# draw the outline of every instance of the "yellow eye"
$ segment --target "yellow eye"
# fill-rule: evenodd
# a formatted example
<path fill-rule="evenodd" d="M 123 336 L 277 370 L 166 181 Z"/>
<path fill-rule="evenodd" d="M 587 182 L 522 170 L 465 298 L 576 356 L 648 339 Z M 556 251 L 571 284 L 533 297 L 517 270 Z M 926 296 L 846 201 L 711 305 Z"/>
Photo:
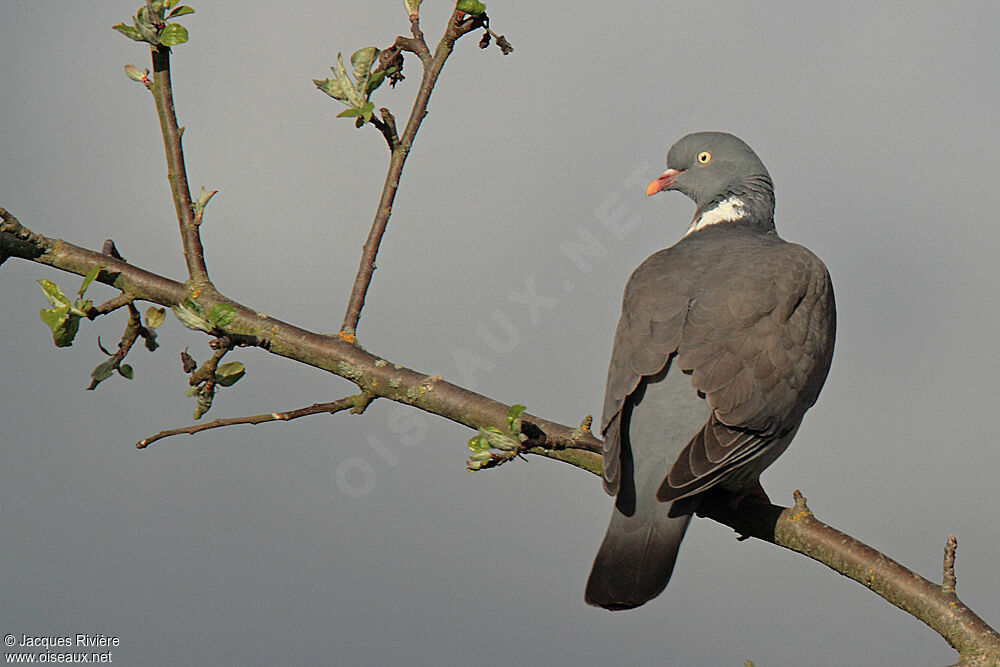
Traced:
<path fill-rule="evenodd" d="M 711 153 L 706 151 L 702 151 L 697 157 L 698 162 L 702 164 L 708 163 L 711 159 Z"/>

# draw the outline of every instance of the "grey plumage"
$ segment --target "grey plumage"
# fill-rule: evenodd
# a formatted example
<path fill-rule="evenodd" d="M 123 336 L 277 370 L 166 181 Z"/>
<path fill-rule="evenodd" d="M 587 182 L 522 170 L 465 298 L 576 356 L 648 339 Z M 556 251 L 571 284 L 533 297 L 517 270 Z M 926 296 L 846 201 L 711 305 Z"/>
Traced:
<path fill-rule="evenodd" d="M 616 500 L 612 519 L 588 581 L 586 602 L 610 609 L 628 609 L 642 604 L 662 592 L 671 574 L 683 534 L 703 492 L 716 485 L 740 493 L 756 487 L 760 473 L 789 445 L 807 409 L 815 403 L 831 362 L 835 329 L 834 299 L 829 276 L 822 262 L 804 247 L 783 241 L 773 229 L 773 188 L 767 170 L 749 147 L 734 136 L 722 133 L 696 133 L 680 139 L 668 153 L 668 172 L 649 185 L 648 195 L 664 189 L 679 189 L 694 200 L 697 207 L 691 231 L 676 244 L 649 257 L 633 273 L 627 284 L 608 373 L 602 424 L 604 439 L 604 487 Z"/>

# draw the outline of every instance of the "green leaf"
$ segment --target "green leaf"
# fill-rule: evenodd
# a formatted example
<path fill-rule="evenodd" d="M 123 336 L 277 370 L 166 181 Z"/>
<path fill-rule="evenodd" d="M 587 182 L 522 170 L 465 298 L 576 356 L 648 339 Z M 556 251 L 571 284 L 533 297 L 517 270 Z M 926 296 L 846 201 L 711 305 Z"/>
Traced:
<path fill-rule="evenodd" d="M 151 330 L 159 328 L 165 322 L 165 308 L 161 307 L 157 308 L 150 306 L 145 313 L 145 324 L 146 328 Z"/>
<path fill-rule="evenodd" d="M 341 102 L 348 103 L 348 98 L 346 93 L 341 86 L 340 82 L 332 79 L 323 79 L 325 80 L 314 79 L 313 82 L 319 89 L 328 95 Z"/>
<path fill-rule="evenodd" d="M 337 68 L 331 68 L 341 89 L 345 94 L 347 99 L 343 101 L 353 107 L 360 107 L 364 102 L 354 84 L 350 81 L 345 68 L 342 62 L 342 54 L 338 53 L 337 58 Z"/>
<path fill-rule="evenodd" d="M 196 11 L 190 7 L 185 5 L 181 5 L 169 13 L 167 17 L 169 19 L 174 18 L 185 15 L 194 13 Z M 168 6 L 172 6 L 177 0 L 172 0 Z"/>
<path fill-rule="evenodd" d="M 184 301 L 171 307 L 171 309 L 182 325 L 189 329 L 210 332 L 213 326 L 205 319 L 204 310 L 199 303 L 187 296 Z"/>
<path fill-rule="evenodd" d="M 202 220 L 205 208 L 210 201 L 218 191 L 216 190 L 209 192 L 202 185 L 198 200 L 191 203 L 194 211 L 196 224 L 200 224 Z"/>
<path fill-rule="evenodd" d="M 159 43 L 165 46 L 174 46 L 188 41 L 188 33 L 185 27 L 178 24 L 172 23 L 167 25 L 159 32 Z"/>
<path fill-rule="evenodd" d="M 456 7 L 457 10 L 462 11 L 474 16 L 477 16 L 483 13 L 486 9 L 485 4 L 476 0 L 458 0 Z"/>
<path fill-rule="evenodd" d="M 379 48 L 371 46 L 360 49 L 352 54 L 351 58 L 354 80 L 353 82 L 343 65 L 342 54 L 338 53 L 336 67 L 331 67 L 336 79 L 313 79 L 314 84 L 325 93 L 347 105 L 348 109 L 341 112 L 337 117 L 361 117 L 355 126 L 360 127 L 371 120 L 375 104 L 369 101 L 369 96 L 386 79 L 386 74 L 395 71 L 395 66 L 387 71 L 371 71 L 379 53 Z"/>
<path fill-rule="evenodd" d="M 507 411 L 506 420 L 509 432 L 513 434 L 517 434 L 520 433 L 520 425 L 518 422 L 520 416 L 524 411 L 526 409 L 524 405 L 519 404 L 515 404 Z"/>
<path fill-rule="evenodd" d="M 422 1 L 423 0 L 404 0 L 407 11 L 410 16 L 416 16 L 418 13 L 419 7 Z"/>
<path fill-rule="evenodd" d="M 196 386 L 193 386 L 188 388 L 185 392 L 185 397 L 192 397 L 196 395 L 200 392 L 200 388 Z"/>
<path fill-rule="evenodd" d="M 379 49 L 374 46 L 370 46 L 358 50 L 351 55 L 351 62 L 355 79 L 360 82 L 364 78 L 368 76 L 373 65 L 379 53 Z"/>
<path fill-rule="evenodd" d="M 488 443 L 482 435 L 478 434 L 468 440 L 468 448 L 474 452 L 481 452 L 488 451 L 490 448 Z"/>
<path fill-rule="evenodd" d="M 506 416 L 507 433 L 495 427 L 480 427 L 476 436 L 469 439 L 468 446 L 472 452 L 467 463 L 467 468 L 471 471 L 477 471 L 487 467 L 495 467 L 513 459 L 517 456 L 523 443 L 527 440 L 527 436 L 520 433 L 521 426 L 520 418 L 525 409 L 525 405 L 515 404 L 508 409 Z"/>
<path fill-rule="evenodd" d="M 74 303 L 70 310 L 71 315 L 74 315 L 80 317 L 85 317 L 92 306 L 91 300 L 87 299 L 82 300 L 78 299 Z"/>
<path fill-rule="evenodd" d="M 164 6 L 166 9 L 170 9 L 175 6 L 178 0 L 164 0 Z"/>
<path fill-rule="evenodd" d="M 62 327 L 53 331 L 53 338 L 54 342 L 57 347 L 67 347 L 71 346 L 77 332 L 78 334 L 80 318 L 74 316 L 70 316 L 65 319 Z"/>
<path fill-rule="evenodd" d="M 160 44 L 160 40 L 156 31 L 146 17 L 145 7 L 141 7 L 139 11 L 135 24 L 136 28 L 142 36 L 142 40 L 155 45 Z"/>
<path fill-rule="evenodd" d="M 135 41 L 145 41 L 139 30 L 134 27 L 126 25 L 123 22 L 111 27 L 112 28 L 129 38 Z"/>
<path fill-rule="evenodd" d="M 155 351 L 159 346 L 155 330 L 163 324 L 165 320 L 165 308 L 159 308 L 149 307 L 145 314 L 145 327 L 147 332 L 144 338 L 144 344 L 148 351 Z"/>
<path fill-rule="evenodd" d="M 121 364 L 117 369 L 120 374 L 125 378 L 130 380 L 134 378 L 134 371 L 132 367 L 128 364 Z"/>
<path fill-rule="evenodd" d="M 374 108 L 374 104 L 371 102 L 366 102 L 361 108 L 348 108 L 337 115 L 337 117 L 363 117 L 365 122 L 370 122 Z"/>
<path fill-rule="evenodd" d="M 110 378 L 119 362 L 118 357 L 110 357 L 99 365 L 92 371 L 91 375 L 93 382 L 90 388 L 96 387 L 98 383 Z"/>
<path fill-rule="evenodd" d="M 40 309 L 40 317 L 52 332 L 54 344 L 58 347 L 67 347 L 71 345 L 79 329 L 79 323 L 82 316 L 78 313 L 74 313 L 72 307 L 67 303 L 51 309 Z"/>
<path fill-rule="evenodd" d="M 240 362 L 231 362 L 220 365 L 217 369 L 215 376 L 216 384 L 225 387 L 231 386 L 240 380 L 245 374 L 245 366 Z"/>
<path fill-rule="evenodd" d="M 61 344 L 59 340 L 64 339 L 65 335 L 64 331 L 68 318 L 69 305 L 56 308 L 40 310 L 40 317 L 45 324 L 49 327 L 52 332 L 54 341 L 57 347 L 62 347 L 68 346 L 68 344 Z"/>
<path fill-rule="evenodd" d="M 208 313 L 208 321 L 216 327 L 222 329 L 232 323 L 236 316 L 236 308 L 232 304 L 224 303 L 217 303 L 211 307 Z"/>
<path fill-rule="evenodd" d="M 491 449 L 495 449 L 509 451 L 516 449 L 519 444 L 512 436 L 501 431 L 493 427 L 479 427 L 479 442 L 476 443 L 476 449 L 485 451 Z M 470 448 L 472 448 L 472 444 L 470 440 Z"/>
<path fill-rule="evenodd" d="M 371 93 L 379 87 L 384 80 L 386 75 L 395 71 L 396 67 L 392 67 L 387 70 L 380 70 L 372 74 L 368 81 L 365 92 L 366 92 L 366 96 L 370 96 Z"/>
<path fill-rule="evenodd" d="M 352 54 L 351 61 L 354 76 L 356 83 L 356 88 L 361 91 L 366 91 L 365 97 L 367 98 L 368 82 L 371 75 L 371 68 L 379 52 L 377 47 L 372 46 L 360 49 Z"/>
<path fill-rule="evenodd" d="M 208 392 L 202 391 L 197 394 L 196 404 L 196 408 L 193 415 L 196 420 L 201 418 L 204 414 L 208 412 L 212 405 L 214 397 L 214 392 Z"/>
<path fill-rule="evenodd" d="M 473 471 L 480 469 L 484 463 L 492 458 L 492 454 L 489 452 L 478 452 L 470 455 L 469 458 L 469 468 Z"/>
<path fill-rule="evenodd" d="M 93 267 L 86 275 L 77 294 L 82 298 L 89 285 L 95 280 L 102 269 L 106 267 L 100 265 L 95 267 Z"/>
<path fill-rule="evenodd" d="M 58 307 L 65 306 L 69 307 L 70 300 L 63 294 L 58 286 L 49 280 L 43 279 L 38 281 L 45 295 L 53 306 Z"/>
<path fill-rule="evenodd" d="M 201 186 L 199 197 L 197 201 L 200 210 L 204 209 L 212 198 L 219 192 L 215 190 L 208 192 L 204 186 Z"/>

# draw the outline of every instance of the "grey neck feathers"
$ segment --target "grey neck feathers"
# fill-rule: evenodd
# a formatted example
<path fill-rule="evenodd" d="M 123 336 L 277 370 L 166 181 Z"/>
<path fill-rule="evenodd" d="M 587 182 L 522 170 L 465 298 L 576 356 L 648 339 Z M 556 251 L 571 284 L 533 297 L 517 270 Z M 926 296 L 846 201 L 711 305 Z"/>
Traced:
<path fill-rule="evenodd" d="M 721 223 L 730 223 L 763 231 L 774 231 L 774 201 L 773 184 L 767 175 L 752 176 L 718 195 L 697 210 L 689 233 L 709 225 Z"/>

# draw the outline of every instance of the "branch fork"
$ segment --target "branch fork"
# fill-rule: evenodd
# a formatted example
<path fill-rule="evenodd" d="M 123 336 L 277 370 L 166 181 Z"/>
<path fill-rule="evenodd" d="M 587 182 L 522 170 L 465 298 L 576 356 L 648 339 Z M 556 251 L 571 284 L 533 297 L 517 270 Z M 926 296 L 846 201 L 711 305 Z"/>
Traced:
<path fill-rule="evenodd" d="M 374 272 L 377 253 L 389 219 L 402 172 L 413 141 L 427 112 L 428 102 L 440 73 L 459 38 L 483 24 L 483 19 L 469 16 L 455 9 L 433 55 L 429 53 L 416 13 L 410 16 L 412 37 L 399 36 L 387 51 L 386 62 L 397 57 L 400 51 L 412 52 L 421 60 L 423 67 L 421 82 L 402 135 L 397 134 L 395 120 L 386 108 L 380 109 L 381 120 L 377 121 L 372 116 L 372 122 L 385 138 L 391 152 L 390 162 L 374 218 L 362 252 L 362 256 L 341 326 L 341 332 L 355 336 L 367 292 Z"/>

